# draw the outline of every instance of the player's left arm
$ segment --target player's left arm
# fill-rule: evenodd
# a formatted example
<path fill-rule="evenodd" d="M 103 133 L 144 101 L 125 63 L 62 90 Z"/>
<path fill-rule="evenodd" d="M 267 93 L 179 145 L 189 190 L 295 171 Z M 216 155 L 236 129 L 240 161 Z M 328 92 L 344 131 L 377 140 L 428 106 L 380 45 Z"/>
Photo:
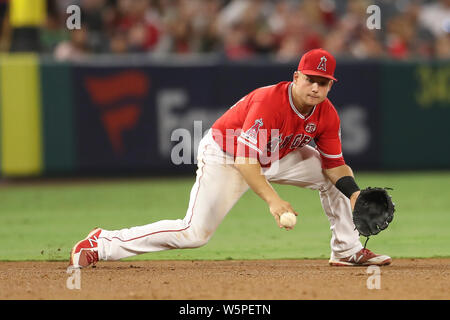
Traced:
<path fill-rule="evenodd" d="M 324 116 L 327 125 L 325 127 L 317 138 L 316 141 L 317 148 L 321 156 L 323 169 L 324 173 L 330 180 L 346 197 L 350 199 L 352 211 L 353 210 L 357 199 L 360 193 L 360 189 L 357 184 L 351 167 L 346 164 L 343 156 L 340 129 L 340 120 L 336 110 L 333 108 L 328 109 Z"/>
<path fill-rule="evenodd" d="M 338 185 L 337 184 L 338 189 L 340 188 L 340 184 L 344 181 L 339 179 L 346 177 L 350 177 L 354 180 L 354 175 L 352 169 L 347 165 L 345 164 L 340 166 L 332 168 L 327 169 L 323 169 L 325 174 L 335 186 L 338 181 L 342 182 Z M 355 203 L 360 193 L 360 190 L 355 188 L 356 187 L 352 185 L 353 189 L 349 189 L 351 194 L 349 198 L 351 203 L 351 207 L 353 211 L 355 204 Z M 351 179 L 349 178 L 345 178 L 349 180 Z M 344 187 L 346 187 L 345 184 Z"/>

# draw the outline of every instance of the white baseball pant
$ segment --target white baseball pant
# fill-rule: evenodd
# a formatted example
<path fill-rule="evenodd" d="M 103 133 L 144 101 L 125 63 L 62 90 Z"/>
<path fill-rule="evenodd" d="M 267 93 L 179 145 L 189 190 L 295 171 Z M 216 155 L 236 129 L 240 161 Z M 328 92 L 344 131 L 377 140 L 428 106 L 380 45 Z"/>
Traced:
<path fill-rule="evenodd" d="M 192 188 L 190 195 L 190 202 L 184 219 L 170 220 L 163 220 L 150 224 L 112 231 L 104 230 L 100 233 L 98 240 L 98 252 L 100 260 L 116 260 L 140 254 L 178 248 L 195 248 L 205 245 L 209 240 L 223 219 L 249 187 L 233 164 L 233 158 L 223 152 L 213 138 L 210 130 L 200 142 L 197 156 L 198 164 L 195 183 Z M 331 235 L 331 257 L 336 258 L 342 258 L 354 254 L 363 247 L 353 223 L 350 201 L 324 176 L 318 151 L 309 146 L 305 146 L 288 154 L 268 168 L 263 168 L 263 172 L 269 182 L 289 185 L 318 190 L 322 206 L 330 222 Z"/>

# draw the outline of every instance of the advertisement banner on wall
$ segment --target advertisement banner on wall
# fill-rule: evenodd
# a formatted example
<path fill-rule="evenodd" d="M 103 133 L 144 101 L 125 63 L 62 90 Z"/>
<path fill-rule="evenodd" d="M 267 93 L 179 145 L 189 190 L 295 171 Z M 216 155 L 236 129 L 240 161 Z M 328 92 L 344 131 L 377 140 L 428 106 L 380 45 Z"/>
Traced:
<path fill-rule="evenodd" d="M 450 136 L 450 127 L 447 122 L 450 117 L 450 61 L 440 61 L 392 63 L 384 63 L 382 70 L 383 102 L 382 114 L 383 128 L 383 148 L 382 152 L 383 158 L 382 168 L 401 170 L 430 169 L 448 169 L 450 164 L 450 150 L 448 140 Z"/>
<path fill-rule="evenodd" d="M 73 69 L 75 100 L 77 155 L 78 168 L 83 172 L 94 172 L 158 170 L 163 174 L 173 169 L 178 172 L 195 170 L 198 143 L 203 135 L 228 108 L 249 91 L 260 85 L 270 84 L 270 79 L 263 79 L 261 69 L 254 67 L 227 68 L 222 66 L 175 66 L 111 67 L 77 66 Z M 257 70 L 257 72 L 244 72 L 244 68 Z M 278 73 L 272 73 L 273 79 Z"/>
<path fill-rule="evenodd" d="M 339 114 L 341 121 L 341 136 L 343 148 L 343 152 L 346 162 L 352 167 L 356 169 L 375 169 L 379 168 L 381 161 L 381 140 L 380 136 L 381 126 L 380 114 L 381 108 L 381 94 L 379 82 L 380 80 L 380 64 L 375 62 L 355 62 L 347 63 L 338 61 L 338 66 L 336 69 L 336 78 L 339 80 L 333 86 L 329 94 L 329 98 L 333 103 Z"/>
<path fill-rule="evenodd" d="M 75 67 L 74 73 L 75 99 L 75 105 L 78 166 L 81 171 L 112 171 L 133 169 L 137 170 L 160 165 L 159 158 L 154 156 L 158 147 L 157 130 L 157 119 L 154 96 L 155 92 L 153 75 L 140 68 L 109 67 L 105 68 L 87 67 Z"/>
<path fill-rule="evenodd" d="M 198 143 L 203 135 L 224 112 L 246 94 L 259 87 L 292 79 L 296 65 L 284 64 L 254 64 L 171 65 L 120 67 L 75 66 L 73 71 L 76 121 L 77 160 L 79 169 L 86 172 L 133 171 L 186 172 L 195 170 Z M 330 97 L 338 110 L 341 119 L 344 153 L 347 160 L 357 166 L 367 168 L 378 165 L 378 131 L 377 69 L 376 65 L 344 65 L 339 67 L 339 82 L 333 86 Z"/>

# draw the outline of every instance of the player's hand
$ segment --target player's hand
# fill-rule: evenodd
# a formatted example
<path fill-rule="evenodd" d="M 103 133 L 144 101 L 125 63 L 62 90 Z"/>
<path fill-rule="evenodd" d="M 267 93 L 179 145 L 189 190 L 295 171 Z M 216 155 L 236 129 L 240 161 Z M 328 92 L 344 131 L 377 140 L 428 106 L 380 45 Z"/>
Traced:
<path fill-rule="evenodd" d="M 360 193 L 360 191 L 356 191 L 358 192 L 355 192 L 351 195 L 350 200 L 352 212 L 353 212 L 355 205 L 357 199 Z"/>
<path fill-rule="evenodd" d="M 281 199 L 282 198 L 278 198 L 274 199 L 268 203 L 269 205 L 270 212 L 273 216 L 277 224 L 280 228 L 284 228 L 283 227 L 280 222 L 280 217 L 283 213 L 287 212 L 291 212 L 295 214 L 297 216 L 298 214 L 292 207 L 290 203 Z"/>

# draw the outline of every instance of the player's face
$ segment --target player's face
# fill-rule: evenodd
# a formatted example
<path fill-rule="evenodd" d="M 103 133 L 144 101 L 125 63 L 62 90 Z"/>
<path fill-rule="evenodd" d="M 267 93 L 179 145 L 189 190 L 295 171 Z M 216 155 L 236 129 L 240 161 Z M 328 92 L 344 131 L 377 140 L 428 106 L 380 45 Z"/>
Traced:
<path fill-rule="evenodd" d="M 313 106 L 320 103 L 324 101 L 327 95 L 331 88 L 332 80 L 328 79 L 324 77 L 318 76 L 305 75 L 298 71 L 294 73 L 294 84 L 295 96 L 299 99 L 302 104 L 309 106 Z"/>

